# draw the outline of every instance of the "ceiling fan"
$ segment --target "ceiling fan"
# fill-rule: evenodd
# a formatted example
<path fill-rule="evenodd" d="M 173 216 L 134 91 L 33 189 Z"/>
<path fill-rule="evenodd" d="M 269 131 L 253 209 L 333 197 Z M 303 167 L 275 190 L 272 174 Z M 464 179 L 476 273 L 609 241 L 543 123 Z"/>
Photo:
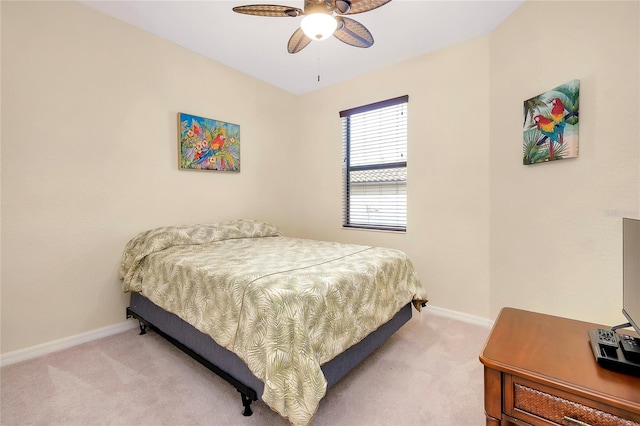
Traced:
<path fill-rule="evenodd" d="M 334 16 L 334 13 L 338 15 L 351 15 L 369 11 L 384 5 L 392 0 L 304 0 L 304 9 L 289 6 L 269 5 L 264 4 L 233 7 L 234 12 L 250 15 L 272 17 L 293 17 L 304 16 L 300 26 L 293 34 L 288 42 L 288 52 L 292 54 L 300 52 L 304 48 L 313 40 L 323 40 L 333 35 L 339 40 L 349 45 L 364 48 L 372 47 L 374 41 L 373 37 L 365 26 L 355 20 L 341 16 Z"/>

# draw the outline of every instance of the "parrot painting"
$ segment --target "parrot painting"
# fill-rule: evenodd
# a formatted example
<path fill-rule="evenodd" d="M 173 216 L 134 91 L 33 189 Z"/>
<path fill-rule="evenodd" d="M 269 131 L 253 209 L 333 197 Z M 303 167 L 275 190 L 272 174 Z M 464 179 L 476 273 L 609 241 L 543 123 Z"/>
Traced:
<path fill-rule="evenodd" d="M 178 116 L 179 124 L 179 164 L 181 169 L 215 170 L 224 171 L 240 171 L 240 130 L 238 125 L 186 114 L 180 112 Z"/>
<path fill-rule="evenodd" d="M 525 100 L 523 104 L 524 117 L 523 128 L 522 160 L 524 165 L 528 165 L 550 161 L 572 158 L 576 158 L 578 154 L 579 108 L 580 81 L 575 79 Z"/>

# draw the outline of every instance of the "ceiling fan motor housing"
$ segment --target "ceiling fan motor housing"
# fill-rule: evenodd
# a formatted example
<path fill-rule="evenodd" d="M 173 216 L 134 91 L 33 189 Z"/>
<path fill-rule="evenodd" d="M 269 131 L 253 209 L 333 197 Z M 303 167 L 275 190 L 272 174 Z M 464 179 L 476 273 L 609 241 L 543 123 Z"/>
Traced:
<path fill-rule="evenodd" d="M 304 9 L 304 15 L 309 15 L 317 13 L 331 14 L 333 10 L 331 6 L 331 1 L 319 0 L 305 0 Z"/>

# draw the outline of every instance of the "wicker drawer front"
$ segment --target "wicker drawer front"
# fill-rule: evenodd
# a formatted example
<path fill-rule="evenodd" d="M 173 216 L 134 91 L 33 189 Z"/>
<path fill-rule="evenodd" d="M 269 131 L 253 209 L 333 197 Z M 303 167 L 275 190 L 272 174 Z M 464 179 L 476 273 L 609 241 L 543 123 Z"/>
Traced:
<path fill-rule="evenodd" d="M 640 426 L 640 424 L 596 409 L 530 388 L 514 382 L 514 407 L 519 410 L 526 412 L 550 421 L 559 425 L 578 425 L 582 426 L 586 425 L 601 426 Z"/>

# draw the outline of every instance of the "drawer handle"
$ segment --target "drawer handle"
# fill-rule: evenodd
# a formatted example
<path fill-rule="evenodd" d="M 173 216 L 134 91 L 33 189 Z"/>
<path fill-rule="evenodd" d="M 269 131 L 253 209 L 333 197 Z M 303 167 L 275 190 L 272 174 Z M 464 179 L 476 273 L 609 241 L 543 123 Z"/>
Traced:
<path fill-rule="evenodd" d="M 576 419 L 566 416 L 564 416 L 564 420 L 578 426 L 592 426 L 589 424 Z"/>

